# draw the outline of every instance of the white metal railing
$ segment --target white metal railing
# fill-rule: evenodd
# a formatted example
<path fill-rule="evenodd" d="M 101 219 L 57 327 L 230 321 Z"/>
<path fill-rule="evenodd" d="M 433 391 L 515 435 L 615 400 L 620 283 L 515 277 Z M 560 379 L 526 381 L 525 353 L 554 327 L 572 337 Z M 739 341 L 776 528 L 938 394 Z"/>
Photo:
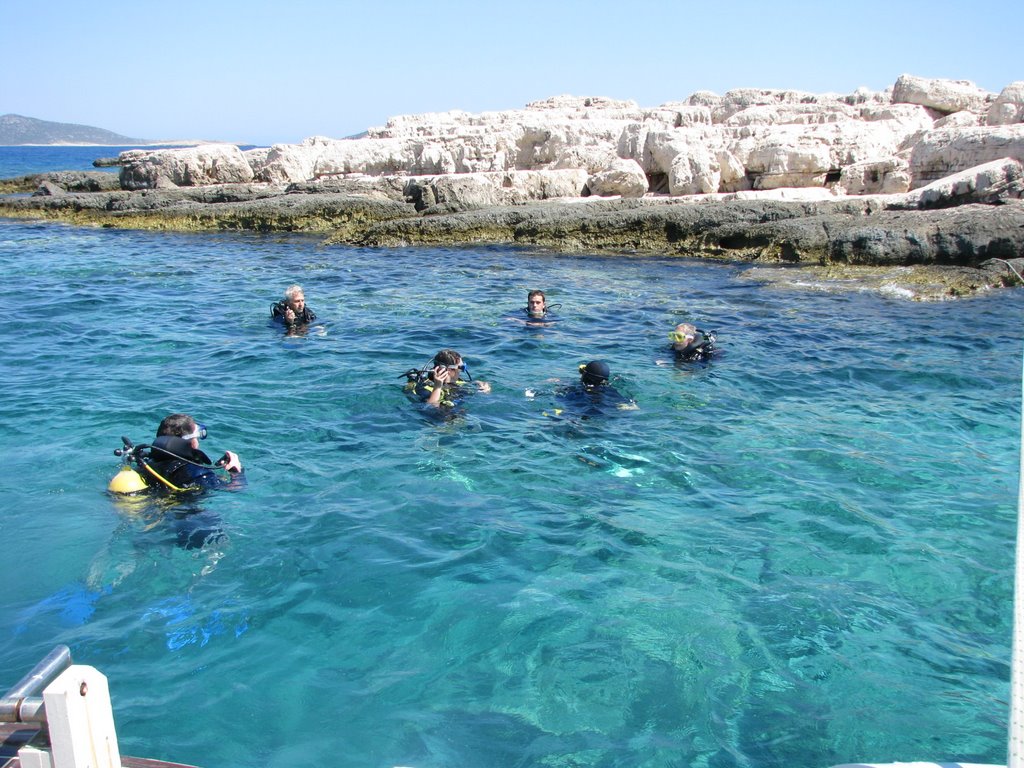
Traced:
<path fill-rule="evenodd" d="M 22 768 L 121 768 L 121 763 L 106 677 L 90 666 L 72 664 L 69 647 L 61 645 L 57 647 L 0 699 L 0 722 L 34 724 L 48 732 L 49 743 L 27 744 L 19 750 L 18 755 Z"/>

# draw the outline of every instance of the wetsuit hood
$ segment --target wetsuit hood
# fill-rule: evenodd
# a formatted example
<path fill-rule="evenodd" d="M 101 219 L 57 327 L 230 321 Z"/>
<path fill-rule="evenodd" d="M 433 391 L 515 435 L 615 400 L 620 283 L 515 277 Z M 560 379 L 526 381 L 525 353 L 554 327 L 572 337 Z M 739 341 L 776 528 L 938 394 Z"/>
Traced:
<path fill-rule="evenodd" d="M 583 383 L 589 386 L 594 386 L 607 383 L 610 373 L 609 365 L 602 361 L 591 361 L 585 366 L 581 372 L 581 376 Z"/>

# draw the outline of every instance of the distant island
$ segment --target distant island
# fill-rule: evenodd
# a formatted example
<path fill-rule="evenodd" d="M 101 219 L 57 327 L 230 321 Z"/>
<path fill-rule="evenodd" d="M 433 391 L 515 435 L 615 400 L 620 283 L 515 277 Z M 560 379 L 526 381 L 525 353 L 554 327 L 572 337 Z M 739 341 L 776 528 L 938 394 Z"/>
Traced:
<path fill-rule="evenodd" d="M 120 146 L 153 144 L 150 140 L 128 137 L 100 128 L 83 125 L 53 122 L 12 114 L 0 115 L 0 145 L 6 146 L 23 145 L 101 145 Z"/>

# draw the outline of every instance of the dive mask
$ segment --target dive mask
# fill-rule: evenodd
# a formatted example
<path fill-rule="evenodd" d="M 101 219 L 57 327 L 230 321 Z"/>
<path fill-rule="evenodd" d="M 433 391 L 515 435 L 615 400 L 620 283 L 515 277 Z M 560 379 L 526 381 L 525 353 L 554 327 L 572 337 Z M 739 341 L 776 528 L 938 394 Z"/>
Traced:
<path fill-rule="evenodd" d="M 189 434 L 183 435 L 181 439 L 186 440 L 197 439 L 202 440 L 206 438 L 208 433 L 205 425 L 197 422 L 194 430 Z"/>

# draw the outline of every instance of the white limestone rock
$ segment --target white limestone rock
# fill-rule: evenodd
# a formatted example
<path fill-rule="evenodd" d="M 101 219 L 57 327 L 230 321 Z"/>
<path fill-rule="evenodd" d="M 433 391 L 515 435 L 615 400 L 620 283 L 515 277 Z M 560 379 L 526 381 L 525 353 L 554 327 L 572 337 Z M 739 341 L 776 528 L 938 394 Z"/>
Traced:
<path fill-rule="evenodd" d="M 980 113 L 986 112 L 994 98 L 992 94 L 978 87 L 972 82 L 964 80 L 930 79 L 903 74 L 897 80 L 893 87 L 892 102 L 918 104 L 946 114 L 964 110 Z"/>
<path fill-rule="evenodd" d="M 928 208 L 947 207 L 969 203 L 1000 203 L 1010 199 L 1018 199 L 1024 196 L 1024 170 L 1020 161 L 1011 158 L 997 160 L 947 176 L 906 194 L 896 207 L 909 208 Z"/>
<path fill-rule="evenodd" d="M 841 176 L 834 189 L 835 194 L 856 195 L 881 194 L 897 194 L 907 192 L 910 188 L 909 161 L 898 157 L 891 157 L 880 160 L 859 162 L 848 165 L 842 169 Z"/>
<path fill-rule="evenodd" d="M 693 93 L 686 99 L 685 103 L 692 106 L 696 106 L 707 107 L 710 111 L 719 106 L 723 102 L 723 97 L 711 91 L 698 91 Z"/>
<path fill-rule="evenodd" d="M 754 175 L 753 188 L 766 190 L 788 187 L 824 186 L 826 176 L 833 167 L 830 142 L 818 134 L 798 131 L 777 131 L 768 134 L 754 145 L 743 160 L 747 175 Z"/>
<path fill-rule="evenodd" d="M 673 129 L 647 132 L 639 160 L 641 167 L 647 175 L 657 178 L 662 177 L 666 180 L 668 193 L 672 195 L 700 194 L 717 192 L 721 181 L 721 170 L 718 160 L 719 151 L 724 150 L 721 129 L 709 126 Z"/>
<path fill-rule="evenodd" d="M 678 154 L 672 159 L 669 169 L 669 194 L 674 195 L 682 195 L 705 194 L 718 192 L 721 182 L 721 169 L 716 156 L 705 147 L 693 147 L 687 152 Z"/>
<path fill-rule="evenodd" d="M 314 178 L 338 174 L 361 173 L 376 175 L 403 173 L 413 166 L 415 156 L 412 143 L 401 139 L 372 139 L 364 138 L 332 141 L 325 144 L 317 155 L 313 168 Z"/>
<path fill-rule="evenodd" d="M 157 188 L 159 180 L 164 186 L 168 183 L 178 186 L 199 186 L 211 184 L 244 183 L 252 181 L 254 177 L 250 166 L 240 149 L 236 145 L 222 144 L 208 144 L 188 148 L 155 150 L 129 150 L 119 154 L 121 185 L 123 189 Z"/>
<path fill-rule="evenodd" d="M 708 111 L 686 107 L 685 117 L 681 110 L 641 110 L 635 103 L 596 98 L 562 96 L 530 104 L 524 109 L 474 115 L 459 111 L 392 117 L 383 127 L 371 129 L 367 137 L 372 140 L 401 139 L 410 142 L 415 160 L 405 171 L 416 174 L 564 168 L 581 167 L 592 173 L 598 172 L 617 156 L 620 139 L 629 127 L 643 124 L 670 125 L 677 121 L 708 119 Z"/>
<path fill-rule="evenodd" d="M 442 204 L 453 210 L 461 210 L 496 206 L 499 202 L 502 190 L 500 183 L 495 174 L 475 173 L 464 173 L 429 177 L 429 181 L 422 185 L 423 189 L 420 193 L 424 207 Z M 411 188 L 407 186 L 407 194 Z"/>
<path fill-rule="evenodd" d="M 1024 161 L 1024 123 L 1009 125 L 943 128 L 931 131 L 915 144 L 910 155 L 911 188 L 916 189 L 942 178 L 997 160 L 1011 158 L 1019 162 Z"/>
<path fill-rule="evenodd" d="M 724 126 L 731 126 L 786 124 L 815 124 L 850 121 L 856 119 L 858 115 L 857 109 L 840 102 L 825 104 L 759 104 L 743 108 L 721 121 Z"/>
<path fill-rule="evenodd" d="M 719 171 L 719 192 L 737 192 L 751 189 L 752 185 L 746 174 L 746 169 L 740 160 L 729 150 L 724 148 L 718 150 L 715 156 Z"/>
<path fill-rule="evenodd" d="M 741 88 L 728 91 L 712 108 L 713 123 L 723 123 L 739 112 L 757 106 L 770 106 L 819 105 L 830 108 L 839 104 L 840 98 L 832 94 L 817 95 L 801 91 L 770 89 Z"/>
<path fill-rule="evenodd" d="M 623 122 L 593 119 L 585 121 L 545 123 L 539 121 L 524 125 L 524 133 L 518 144 L 518 153 L 514 162 L 517 169 L 540 169 L 583 168 L 592 173 L 602 170 L 616 157 L 615 150 L 624 127 Z"/>
<path fill-rule="evenodd" d="M 385 125 L 354 139 L 309 138 L 299 144 L 284 144 L 242 153 L 231 145 L 211 145 L 183 150 L 136 150 L 122 154 L 122 186 L 131 189 L 161 186 L 259 181 L 281 185 L 366 176 L 392 179 L 399 190 L 408 176 L 431 180 L 413 185 L 435 204 L 456 206 L 548 198 L 557 187 L 601 195 L 635 196 L 650 192 L 680 196 L 815 188 L 840 194 L 891 194 L 923 186 L 941 177 L 1005 157 L 1020 159 L 1024 114 L 1024 80 L 1007 86 L 997 98 L 965 81 L 929 80 L 904 74 L 890 90 L 876 93 L 862 88 L 847 96 L 772 89 L 736 89 L 721 96 L 703 90 L 653 108 L 641 108 L 634 102 L 595 97 L 557 96 L 516 109 L 473 114 L 458 110 L 391 117 Z"/>
<path fill-rule="evenodd" d="M 503 174 L 502 186 L 509 191 L 508 203 L 517 204 L 531 200 L 545 200 L 565 198 L 577 198 L 582 196 L 588 180 L 588 173 L 582 169 L 565 169 L 545 171 L 511 171 Z"/>
<path fill-rule="evenodd" d="M 501 205 L 517 205 L 532 201 L 582 196 L 589 176 L 581 169 L 564 170 L 488 172 L 431 176 L 410 176 L 406 182 L 405 195 L 420 211 L 440 204 L 448 210 L 463 210 Z"/>
<path fill-rule="evenodd" d="M 976 113 L 963 110 L 945 116 L 935 121 L 932 127 L 937 129 L 942 128 L 964 128 L 977 126 L 985 124 L 985 117 Z"/>
<path fill-rule="evenodd" d="M 616 158 L 604 169 L 588 177 L 587 186 L 592 195 L 605 197 L 618 195 L 624 198 L 642 198 L 648 189 L 648 181 L 643 169 L 637 161 L 630 159 Z"/>
<path fill-rule="evenodd" d="M 333 140 L 324 137 L 309 137 L 299 144 L 277 144 L 267 149 L 254 149 L 243 153 L 253 170 L 254 178 L 261 181 L 278 184 L 295 183 L 313 179 L 316 159 L 325 146 Z"/>
<path fill-rule="evenodd" d="M 1015 81 L 1004 88 L 989 108 L 986 122 L 990 125 L 1003 125 L 1024 122 L 1024 81 Z"/>
<path fill-rule="evenodd" d="M 668 102 L 653 109 L 643 110 L 642 121 L 646 123 L 661 123 L 671 127 L 688 127 L 706 125 L 710 125 L 712 121 L 711 111 L 710 107 L 701 105 L 691 105 L 684 102 Z"/>
<path fill-rule="evenodd" d="M 852 106 L 859 106 L 875 104 L 882 105 L 887 105 L 891 104 L 891 89 L 881 92 L 876 92 L 864 87 L 859 87 L 853 93 L 840 98 L 843 102 Z"/>
<path fill-rule="evenodd" d="M 637 103 L 631 100 L 616 100 L 603 97 L 580 97 L 569 95 L 562 95 L 527 104 L 526 110 L 549 110 L 564 113 L 574 113 L 584 120 L 596 117 L 635 120 L 642 119 L 642 112 Z"/>

